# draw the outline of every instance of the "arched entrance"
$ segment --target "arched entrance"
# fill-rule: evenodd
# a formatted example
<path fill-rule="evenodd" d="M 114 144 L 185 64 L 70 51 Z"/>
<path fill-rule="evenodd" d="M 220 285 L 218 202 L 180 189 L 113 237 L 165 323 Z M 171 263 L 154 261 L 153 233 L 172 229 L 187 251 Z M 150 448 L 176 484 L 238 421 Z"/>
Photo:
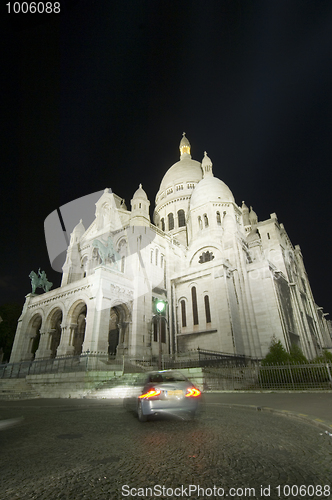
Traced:
<path fill-rule="evenodd" d="M 38 313 L 32 320 L 30 330 L 31 334 L 29 348 L 29 353 L 31 356 L 32 361 L 35 357 L 37 349 L 38 350 L 40 339 L 40 331 L 42 323 L 42 319 L 40 315 Z"/>
<path fill-rule="evenodd" d="M 110 309 L 109 327 L 108 344 L 108 352 L 111 357 L 115 355 L 120 356 L 127 353 L 129 344 L 129 327 L 131 320 L 131 314 L 127 304 L 125 303 L 120 303 Z"/>
<path fill-rule="evenodd" d="M 119 322 L 120 324 L 121 316 L 120 311 L 118 307 L 112 307 L 110 311 L 109 329 L 108 342 L 108 354 L 110 355 L 114 355 L 116 354 L 116 350 L 119 342 Z"/>
<path fill-rule="evenodd" d="M 50 341 L 49 347 L 51 352 L 50 355 L 51 359 L 56 357 L 58 347 L 60 343 L 61 335 L 62 312 L 59 308 L 54 313 L 51 320 L 51 324 Z"/>
<path fill-rule="evenodd" d="M 66 332 L 64 337 L 60 344 L 60 354 L 80 355 L 82 353 L 82 349 L 85 336 L 86 320 L 87 311 L 87 307 L 83 300 L 79 300 L 74 303 L 71 307 L 68 313 L 67 319 Z M 59 354 L 59 348 L 58 350 L 58 356 Z"/>
<path fill-rule="evenodd" d="M 76 308 L 75 312 L 77 315 L 77 326 L 74 333 L 73 339 L 74 355 L 80 355 L 82 352 L 82 348 L 84 340 L 85 334 L 86 320 L 87 308 L 85 304 L 81 304 Z"/>

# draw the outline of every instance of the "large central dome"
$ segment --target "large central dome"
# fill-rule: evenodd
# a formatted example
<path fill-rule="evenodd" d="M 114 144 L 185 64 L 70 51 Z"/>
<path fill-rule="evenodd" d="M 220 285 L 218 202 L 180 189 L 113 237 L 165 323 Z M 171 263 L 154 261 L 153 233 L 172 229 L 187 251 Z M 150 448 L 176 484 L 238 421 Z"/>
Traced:
<path fill-rule="evenodd" d="M 190 153 L 190 144 L 184 132 L 179 148 L 180 148 L 180 160 L 168 169 L 161 182 L 159 191 L 156 197 L 156 203 L 158 203 L 158 199 L 160 195 L 170 189 L 176 190 L 178 186 L 189 183 L 190 184 L 194 183 L 196 185 L 203 177 L 203 173 L 201 165 L 198 161 L 192 160 Z"/>
<path fill-rule="evenodd" d="M 184 182 L 194 182 L 196 183 L 203 179 L 203 174 L 202 169 L 200 163 L 190 158 L 184 158 L 179 161 L 172 166 L 166 173 L 163 178 L 160 187 L 160 191 L 163 191 L 168 188 Z"/>

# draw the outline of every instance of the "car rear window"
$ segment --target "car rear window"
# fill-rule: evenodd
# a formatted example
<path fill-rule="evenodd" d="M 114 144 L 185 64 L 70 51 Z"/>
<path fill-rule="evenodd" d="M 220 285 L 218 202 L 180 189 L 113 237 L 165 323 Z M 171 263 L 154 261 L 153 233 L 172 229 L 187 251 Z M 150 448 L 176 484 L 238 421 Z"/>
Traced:
<path fill-rule="evenodd" d="M 187 380 L 185 376 L 184 377 L 181 373 L 175 372 L 164 372 L 166 373 L 161 373 L 151 374 L 148 380 L 152 383 L 163 383 L 168 382 L 185 381 Z"/>

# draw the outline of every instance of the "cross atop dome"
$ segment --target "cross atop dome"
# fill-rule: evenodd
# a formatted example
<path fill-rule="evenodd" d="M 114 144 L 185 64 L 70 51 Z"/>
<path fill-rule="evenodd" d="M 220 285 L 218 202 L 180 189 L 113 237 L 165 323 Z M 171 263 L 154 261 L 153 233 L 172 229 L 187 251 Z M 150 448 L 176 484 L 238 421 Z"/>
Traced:
<path fill-rule="evenodd" d="M 183 132 L 183 136 L 181 140 L 179 148 L 181 153 L 180 158 L 181 159 L 188 157 L 191 158 L 190 151 L 190 147 L 191 149 L 190 143 L 186 136 L 186 134 L 187 133 Z"/>

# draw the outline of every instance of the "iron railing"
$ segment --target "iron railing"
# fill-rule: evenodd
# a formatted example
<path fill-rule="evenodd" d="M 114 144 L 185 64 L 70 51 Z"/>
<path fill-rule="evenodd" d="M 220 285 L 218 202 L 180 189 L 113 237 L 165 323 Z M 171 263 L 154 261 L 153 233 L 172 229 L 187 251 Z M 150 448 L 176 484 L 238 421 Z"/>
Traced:
<path fill-rule="evenodd" d="M 56 373 L 85 372 L 88 371 L 109 371 L 127 373 L 133 373 L 147 370 L 154 366 L 154 361 L 151 357 L 140 359 L 136 359 L 125 356 L 119 357 L 94 353 L 85 353 L 77 356 L 65 356 L 52 358 L 31 360 L 32 361 L 23 361 L 16 363 L 8 363 L 0 365 L 0 378 L 23 378 L 29 375 Z"/>
<path fill-rule="evenodd" d="M 242 356 L 234 357 L 228 354 L 211 351 L 196 350 L 177 355 L 176 358 L 169 356 L 163 356 L 162 363 L 163 369 L 202 368 L 202 378 L 205 390 L 307 390 L 313 389 L 326 390 L 332 390 L 332 363 L 325 362 L 319 363 L 262 366 L 258 360 L 250 360 Z M 116 372 L 117 374 L 134 373 L 157 369 L 158 357 L 148 356 L 140 359 L 127 356 L 118 357 L 107 355 L 87 352 L 78 356 L 68 356 L 11 363 L 0 364 L 0 379 L 15 378 L 23 378 L 28 375 L 96 371 Z"/>
<path fill-rule="evenodd" d="M 314 390 L 332 390 L 332 363 L 309 363 L 307 364 L 298 364 L 280 365 L 262 366 L 259 364 L 253 364 L 250 366 L 228 366 L 215 368 L 211 367 L 204 369 L 204 390 L 287 390 L 294 391 L 315 389 Z"/>
<path fill-rule="evenodd" d="M 237 355 L 198 348 L 191 351 L 176 354 L 175 356 L 167 355 L 162 355 L 162 365 L 164 369 L 175 369 L 199 367 L 239 366 L 246 366 L 250 359 L 243 355 Z"/>

